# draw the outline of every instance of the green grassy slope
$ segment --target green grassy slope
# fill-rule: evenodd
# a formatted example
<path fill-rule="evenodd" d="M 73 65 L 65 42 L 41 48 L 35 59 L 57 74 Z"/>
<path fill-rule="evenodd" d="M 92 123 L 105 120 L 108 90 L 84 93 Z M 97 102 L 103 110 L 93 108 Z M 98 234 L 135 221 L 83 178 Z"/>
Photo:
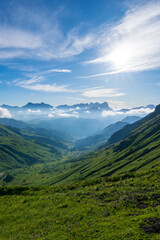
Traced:
<path fill-rule="evenodd" d="M 62 181 L 78 181 L 82 179 L 94 177 L 107 176 L 129 172 L 141 171 L 153 168 L 160 165 L 160 104 L 154 112 L 150 114 L 141 120 L 131 125 L 132 131 L 128 132 L 128 136 L 123 140 L 117 144 L 111 145 L 106 144 L 100 149 L 94 152 L 76 160 L 78 165 L 56 179 L 57 182 Z M 122 129 L 123 130 L 128 127 L 128 125 Z"/>
<path fill-rule="evenodd" d="M 45 162 L 59 160 L 63 157 L 64 153 L 67 151 L 69 146 L 69 136 L 64 134 L 57 131 L 48 131 L 41 129 L 30 128 L 20 129 L 10 127 L 6 127 L 0 124 L 0 171 L 5 171 L 3 170 L 9 169 L 31 165 L 38 162 Z M 70 142 L 72 142 L 72 139 L 70 139 Z"/>
<path fill-rule="evenodd" d="M 159 176 L 160 172 L 157 168 L 152 170 L 139 174 L 133 174 L 129 177 L 124 175 L 123 177 L 110 178 L 106 177 L 101 179 L 80 182 L 76 184 L 39 187 L 21 187 L 23 186 L 9 188 L 5 187 L 0 188 L 0 239 L 5 240 L 11 239 L 14 240 L 26 240 L 31 239 L 50 240 L 54 239 L 61 240 L 81 240 L 79 239 L 87 240 L 91 239 L 102 240 L 160 240 L 160 199 Z"/>
<path fill-rule="evenodd" d="M 5 126 L 11 126 L 17 128 L 24 128 L 30 125 L 22 121 L 16 120 L 12 118 L 0 118 L 0 124 L 4 125 Z"/>

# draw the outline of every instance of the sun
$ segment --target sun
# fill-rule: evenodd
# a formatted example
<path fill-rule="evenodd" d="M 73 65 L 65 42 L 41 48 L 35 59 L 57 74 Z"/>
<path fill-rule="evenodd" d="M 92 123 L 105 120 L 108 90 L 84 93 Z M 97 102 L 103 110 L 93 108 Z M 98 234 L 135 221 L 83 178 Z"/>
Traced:
<path fill-rule="evenodd" d="M 134 45 L 132 44 L 126 43 L 116 45 L 108 56 L 108 60 L 113 64 L 115 69 L 118 70 L 126 71 L 129 70 L 130 64 L 132 61 L 136 53 L 136 50 Z"/>

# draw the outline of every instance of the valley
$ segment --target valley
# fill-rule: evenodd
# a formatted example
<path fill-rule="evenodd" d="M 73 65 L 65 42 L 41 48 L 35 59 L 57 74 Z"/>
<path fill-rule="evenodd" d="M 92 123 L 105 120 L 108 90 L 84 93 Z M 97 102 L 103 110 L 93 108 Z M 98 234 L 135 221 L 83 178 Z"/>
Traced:
<path fill-rule="evenodd" d="M 160 190 L 159 186 L 160 180 L 159 176 L 160 172 L 160 105 L 158 105 L 153 112 L 142 118 L 133 116 L 127 117 L 117 122 L 107 126 L 100 131 L 90 136 L 80 139 L 65 132 L 47 127 L 41 129 L 39 124 L 34 124 L 12 119 L 0 119 L 0 201 L 1 205 L 0 216 L 0 238 L 3 239 L 80 239 L 108 239 L 113 240 L 118 239 L 143 240 L 151 239 L 156 240 L 160 239 Z M 6 220 L 11 228 L 6 227 Z"/>

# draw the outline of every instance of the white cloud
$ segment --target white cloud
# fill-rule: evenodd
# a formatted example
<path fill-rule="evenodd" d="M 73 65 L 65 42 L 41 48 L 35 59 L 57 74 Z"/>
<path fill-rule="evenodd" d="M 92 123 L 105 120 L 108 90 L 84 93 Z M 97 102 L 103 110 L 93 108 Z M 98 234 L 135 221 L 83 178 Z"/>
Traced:
<path fill-rule="evenodd" d="M 115 110 L 119 110 L 123 108 L 128 108 L 128 107 L 125 102 L 122 101 L 108 100 L 109 106 Z"/>
<path fill-rule="evenodd" d="M 114 116 L 124 114 L 122 112 L 112 111 L 108 111 L 104 110 L 101 114 L 102 117 Z"/>
<path fill-rule="evenodd" d="M 25 31 L 21 29 L 14 28 L 9 26 L 1 26 L 0 29 L 1 34 L 0 37 L 0 48 L 21 48 L 33 49 L 41 46 L 42 42 L 41 43 L 41 38 L 37 35 L 31 32 Z"/>
<path fill-rule="evenodd" d="M 1 50 L 0 48 L 0 59 L 5 59 L 3 60 L 8 59 L 15 58 L 27 55 L 23 52 L 25 51 L 17 50 Z"/>
<path fill-rule="evenodd" d="M 48 115 L 49 118 L 54 118 L 55 116 L 55 115 L 51 113 L 49 114 Z"/>
<path fill-rule="evenodd" d="M 109 97 L 119 97 L 125 95 L 125 93 L 120 92 L 116 89 L 111 89 L 101 88 L 97 89 L 92 88 L 87 90 L 86 90 L 81 94 L 84 96 L 90 98 L 94 98 Z"/>
<path fill-rule="evenodd" d="M 36 91 L 49 92 L 55 92 L 53 93 L 62 92 L 72 92 L 73 90 L 68 89 L 66 85 L 57 86 L 56 84 L 40 84 L 28 85 L 20 84 L 18 85 L 24 88 Z"/>
<path fill-rule="evenodd" d="M 40 83 L 46 81 L 47 81 L 47 79 L 46 74 L 52 72 L 62 72 L 67 73 L 72 71 L 68 69 L 60 69 L 62 70 L 54 69 L 50 69 L 52 70 L 37 72 L 39 73 L 24 73 L 25 77 L 20 79 L 15 79 L 13 82 L 15 85 L 20 87 L 28 89 L 37 91 L 50 92 L 74 92 L 76 91 L 67 88 L 67 85 L 65 85 L 57 86 L 55 83 L 53 84 Z"/>
<path fill-rule="evenodd" d="M 8 7 L 8 13 L 10 16 L 12 22 L 12 26 L 8 21 L 2 23 L 0 20 L 0 30 L 1 34 L 0 39 L 0 59 L 7 59 L 19 57 L 20 58 L 27 59 L 31 58 L 36 59 L 50 60 L 56 58 L 66 58 L 78 55 L 86 49 L 88 49 L 95 45 L 95 36 L 91 33 L 87 33 L 83 34 L 79 26 L 72 29 L 67 32 L 64 32 L 59 21 L 59 16 L 56 10 L 51 13 L 49 9 L 45 11 L 41 11 L 37 12 L 29 8 L 25 8 L 25 9 L 21 6 L 20 8 L 16 7 L 13 15 L 13 10 Z M 54 69 L 58 72 L 71 72 L 69 71 L 64 71 L 68 69 Z M 32 23 L 32 27 L 29 31 L 27 28 Z"/>
<path fill-rule="evenodd" d="M 129 10 L 124 18 L 122 18 L 120 22 L 113 26 L 104 30 L 104 36 L 101 36 L 103 41 L 103 48 L 101 45 L 101 52 L 100 57 L 87 62 L 90 63 L 104 63 L 109 65 L 110 72 L 102 73 L 93 75 L 88 77 L 95 77 L 107 75 L 116 74 L 120 72 L 125 72 L 140 71 L 147 70 L 156 69 L 160 67 L 160 7 L 160 1 L 152 1 L 146 5 L 138 6 Z"/>
<path fill-rule="evenodd" d="M 57 117 L 64 118 L 68 118 L 72 117 L 77 118 L 79 117 L 77 112 L 76 111 L 72 113 L 64 112 L 58 112 L 54 114 L 49 114 L 48 117 Z"/>
<path fill-rule="evenodd" d="M 27 109 L 27 113 L 41 113 L 41 110 L 39 109 L 35 110 Z"/>
<path fill-rule="evenodd" d="M 83 112 L 89 114 L 90 114 L 90 111 L 88 110 L 86 111 Z"/>
<path fill-rule="evenodd" d="M 32 90 L 36 91 L 49 92 L 76 92 L 73 90 L 69 89 L 67 85 L 56 85 L 55 83 L 53 84 L 41 83 L 42 81 L 46 81 L 46 78 L 43 76 L 38 75 L 40 74 L 38 74 L 28 75 L 32 78 L 25 80 L 27 79 L 17 79 L 12 82 L 15 84 L 15 85 L 23 88 Z"/>
<path fill-rule="evenodd" d="M 127 112 L 128 115 L 133 115 L 138 114 L 136 115 L 143 114 L 148 114 L 154 111 L 154 109 L 146 108 L 142 108 L 138 109 L 132 109 Z"/>
<path fill-rule="evenodd" d="M 122 115 L 126 116 L 129 115 L 134 116 L 132 115 L 144 116 L 154 111 L 154 109 L 146 108 L 142 108 L 144 107 L 137 109 L 128 109 L 128 111 L 124 112 L 119 110 L 118 112 L 118 110 L 108 111 L 104 110 L 101 114 L 102 117 L 115 116 Z"/>
<path fill-rule="evenodd" d="M 74 117 L 76 118 L 80 117 L 76 114 L 78 113 L 70 113 L 72 114 L 68 113 L 58 113 L 57 116 L 64 118 Z"/>
<path fill-rule="evenodd" d="M 48 73 L 52 72 L 65 73 L 71 73 L 72 71 L 68 69 L 52 69 L 48 70 Z"/>
<path fill-rule="evenodd" d="M 9 113 L 8 109 L 0 107 L 0 118 L 11 118 L 12 116 L 10 112 Z"/>

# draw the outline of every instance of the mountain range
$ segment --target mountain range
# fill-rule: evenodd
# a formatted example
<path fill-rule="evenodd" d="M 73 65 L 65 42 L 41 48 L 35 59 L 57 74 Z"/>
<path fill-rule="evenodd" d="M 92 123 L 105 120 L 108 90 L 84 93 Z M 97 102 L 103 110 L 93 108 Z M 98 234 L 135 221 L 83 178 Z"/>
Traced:
<path fill-rule="evenodd" d="M 65 110 L 73 109 L 76 110 L 82 109 L 80 110 L 109 110 L 107 111 L 113 110 L 109 105 L 107 102 L 99 103 L 100 102 L 82 103 L 71 105 L 64 104 L 66 105 L 60 105 L 56 107 L 49 104 L 47 104 L 43 102 L 39 103 L 35 103 L 29 102 L 27 104 L 21 107 L 16 106 L 12 106 L 4 104 L 3 103 L 0 107 L 10 109 L 34 109 L 51 109 L 55 108 Z M 124 112 L 132 109 L 133 110 L 140 109 L 145 108 L 143 109 L 150 108 L 148 109 L 153 109 L 156 107 L 152 104 L 150 104 L 146 106 L 135 107 L 130 109 L 130 108 L 121 109 L 118 111 L 124 111 Z"/>
<path fill-rule="evenodd" d="M 83 103 L 71 105 L 60 105 L 55 108 L 60 109 L 66 110 L 70 109 L 78 109 L 76 110 L 83 109 L 88 109 L 99 110 L 97 109 L 106 110 L 111 110 L 107 102 L 101 103 L 96 102 L 94 103 L 90 102 L 92 103 Z M 35 103 L 29 102 L 27 104 L 21 107 L 15 106 L 10 106 L 5 104 L 1 105 L 1 107 L 9 109 L 50 109 L 54 108 L 54 106 L 47 104 L 43 102 L 39 103 Z"/>
<path fill-rule="evenodd" d="M 56 129 L 67 132 L 67 133 L 79 138 L 84 138 L 95 134 L 103 130 L 107 126 L 116 122 L 121 121 L 128 122 L 128 120 L 123 120 L 126 117 L 134 116 L 143 117 L 149 113 L 154 111 L 155 106 L 151 104 L 146 106 L 137 107 L 128 109 L 120 109 L 118 110 L 111 108 L 107 102 L 101 103 L 96 102 L 86 103 L 82 103 L 71 105 L 60 105 L 56 107 L 49 104 L 43 102 L 39 103 L 32 103 L 30 102 L 25 105 L 21 107 L 15 106 L 11 106 L 3 104 L 0 108 L 0 118 L 12 118 L 17 120 L 26 122 L 30 124 L 39 124 L 39 127 L 42 127 Z"/>

